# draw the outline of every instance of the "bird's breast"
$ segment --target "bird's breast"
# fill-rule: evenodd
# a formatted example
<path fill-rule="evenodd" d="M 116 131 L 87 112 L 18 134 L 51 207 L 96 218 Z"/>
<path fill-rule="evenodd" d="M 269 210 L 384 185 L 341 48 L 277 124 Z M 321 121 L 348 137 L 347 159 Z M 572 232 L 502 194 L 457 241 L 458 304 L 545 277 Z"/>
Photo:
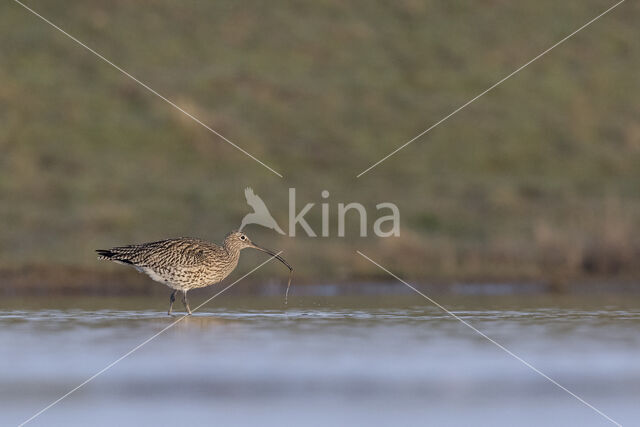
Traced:
<path fill-rule="evenodd" d="M 221 281 L 229 275 L 236 267 L 238 263 L 238 258 L 230 258 L 222 260 L 219 260 L 206 266 L 204 273 L 207 277 L 208 284 L 212 284 L 217 283 Z"/>

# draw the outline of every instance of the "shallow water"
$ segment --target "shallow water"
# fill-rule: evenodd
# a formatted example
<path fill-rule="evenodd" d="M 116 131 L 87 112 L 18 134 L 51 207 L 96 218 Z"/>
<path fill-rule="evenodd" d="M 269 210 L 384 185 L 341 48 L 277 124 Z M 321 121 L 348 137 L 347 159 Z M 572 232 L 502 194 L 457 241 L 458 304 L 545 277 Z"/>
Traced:
<path fill-rule="evenodd" d="M 611 425 L 605 418 L 418 295 L 367 296 L 291 297 L 288 308 L 283 306 L 282 298 L 221 296 L 165 332 L 32 421 L 31 425 L 236 425 L 325 425 L 329 424 L 380 425 Z M 465 320 L 624 426 L 638 424 L 640 389 L 640 297 L 625 295 L 564 297 L 495 295 L 490 296 L 437 296 L 437 300 Z M 75 299 L 4 299 L 0 306 L 0 425 L 17 425 L 176 320 L 164 312 L 166 300 L 157 298 L 95 298 Z"/>

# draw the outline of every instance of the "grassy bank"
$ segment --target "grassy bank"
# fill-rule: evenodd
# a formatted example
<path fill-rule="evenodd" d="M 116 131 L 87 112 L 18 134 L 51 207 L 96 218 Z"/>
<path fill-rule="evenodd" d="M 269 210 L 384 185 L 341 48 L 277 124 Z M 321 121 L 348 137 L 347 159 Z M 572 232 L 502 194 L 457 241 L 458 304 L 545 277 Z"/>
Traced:
<path fill-rule="evenodd" d="M 332 209 L 340 202 L 358 201 L 370 208 L 383 201 L 396 202 L 402 214 L 400 238 L 359 238 L 354 217 L 347 226 L 347 238 L 338 238 L 333 218 L 331 238 L 283 237 L 251 225 L 246 231 L 263 245 L 284 250 L 302 282 L 386 279 L 384 273 L 354 253 L 357 248 L 410 280 L 538 280 L 560 284 L 597 277 L 640 280 L 640 114 L 638 70 L 640 66 L 639 4 L 624 4 L 360 179 L 355 175 L 610 6 L 605 0 L 522 2 L 360 2 L 225 2 L 156 0 L 143 6 L 132 2 L 69 1 L 63 9 L 50 2 L 31 1 L 32 7 L 283 174 L 277 177 L 12 2 L 0 6 L 0 269 L 13 272 L 32 265 L 116 274 L 118 270 L 95 259 L 93 248 L 186 235 L 219 241 L 249 212 L 242 190 L 252 185 L 281 224 L 287 224 L 287 187 L 297 187 L 300 204 L 316 202 L 307 220 L 319 231 L 321 190 L 329 190 Z M 256 280 L 273 276 L 278 270 L 272 267 L 256 274 Z M 249 254 L 247 263 L 261 259 Z"/>

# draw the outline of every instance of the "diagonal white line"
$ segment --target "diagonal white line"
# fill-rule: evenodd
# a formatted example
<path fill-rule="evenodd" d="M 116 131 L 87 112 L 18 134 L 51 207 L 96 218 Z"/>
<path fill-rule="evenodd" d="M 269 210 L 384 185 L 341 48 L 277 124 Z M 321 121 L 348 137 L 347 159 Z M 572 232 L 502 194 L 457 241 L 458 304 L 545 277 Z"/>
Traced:
<path fill-rule="evenodd" d="M 227 138 L 223 135 L 204 123 L 199 119 L 173 102 L 114 63 L 70 34 L 18 0 L 13 0 L 18 4 L 54 28 L 92 53 L 105 62 L 149 91 L 205 128 L 234 147 L 281 178 L 284 176 Z"/>
<path fill-rule="evenodd" d="M 366 169 L 359 173 L 356 177 L 360 177 L 418 139 L 457 113 L 475 101 L 501 84 L 534 62 L 590 25 L 623 3 L 626 0 L 621 0 L 595 17 L 556 43 L 539 54 L 529 61 L 498 81 L 488 88 L 459 107 L 441 119 L 419 134 L 394 150 L 381 159 L 370 166 Z"/>
<path fill-rule="evenodd" d="M 22 427 L 78 390 L 105 372 L 124 359 L 180 322 L 189 315 L 184 315 L 179 318 L 129 351 L 99 371 L 45 407 L 21 423 L 20 423 L 18 427 Z M 192 310 L 194 312 L 217 297 L 240 281 L 254 272 L 269 262 L 282 253 L 282 250 L 275 255 L 271 257 L 220 291 Z"/>
<path fill-rule="evenodd" d="M 439 308 L 449 315 L 463 324 L 520 362 L 558 387 L 572 396 L 585 405 L 593 410 L 612 423 L 621 427 L 621 424 L 617 422 L 595 407 L 547 375 L 536 368 L 528 362 L 523 359 L 461 318 L 416 288 L 358 250 L 357 253 L 382 270 L 414 291 Z"/>

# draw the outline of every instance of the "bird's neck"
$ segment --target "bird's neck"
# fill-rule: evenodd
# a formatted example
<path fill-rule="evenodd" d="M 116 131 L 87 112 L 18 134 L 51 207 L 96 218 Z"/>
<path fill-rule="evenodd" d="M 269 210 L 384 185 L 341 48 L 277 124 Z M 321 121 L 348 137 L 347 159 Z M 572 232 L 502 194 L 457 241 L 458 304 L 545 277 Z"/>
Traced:
<path fill-rule="evenodd" d="M 230 260 L 238 260 L 240 255 L 240 248 L 237 247 L 233 245 L 228 245 L 226 243 L 224 247 L 228 255 Z"/>

